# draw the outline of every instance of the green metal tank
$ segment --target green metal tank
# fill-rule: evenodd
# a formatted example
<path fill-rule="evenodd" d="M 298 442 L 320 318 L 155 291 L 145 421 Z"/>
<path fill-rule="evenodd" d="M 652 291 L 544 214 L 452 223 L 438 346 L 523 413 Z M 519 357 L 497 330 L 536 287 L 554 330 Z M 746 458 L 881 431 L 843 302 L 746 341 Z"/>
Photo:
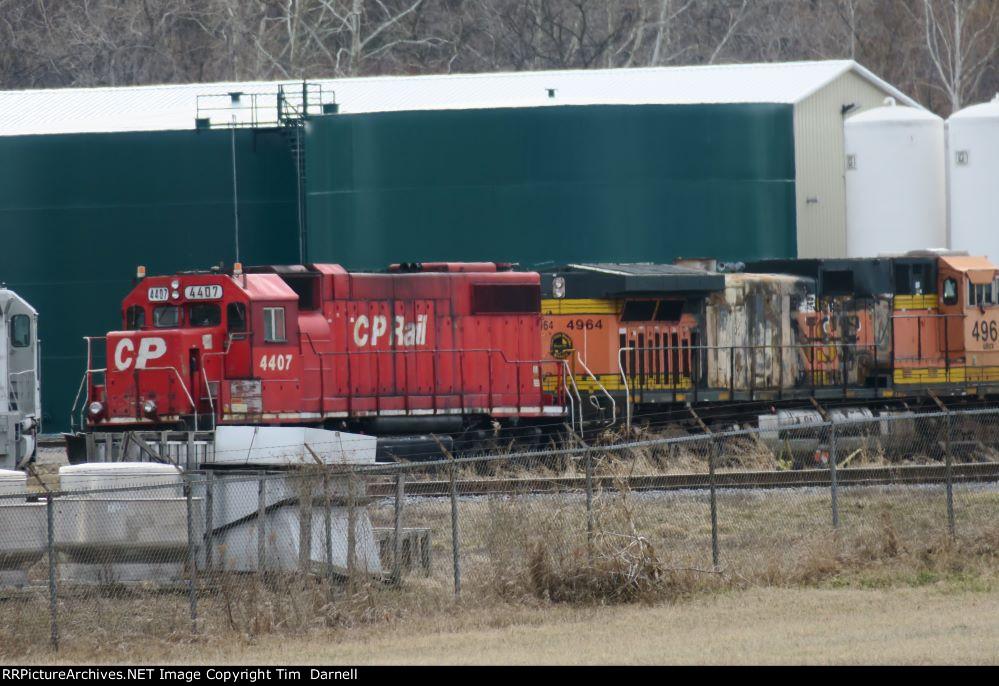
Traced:
<path fill-rule="evenodd" d="M 717 105 L 571 106 L 503 109 L 397 112 L 314 117 L 306 120 L 306 191 L 308 256 L 313 261 L 336 261 L 355 268 L 380 268 L 391 262 L 445 260 L 504 260 L 529 265 L 547 261 L 664 262 L 680 256 L 713 256 L 731 261 L 796 256 L 793 113 L 791 105 Z"/>
<path fill-rule="evenodd" d="M 38 309 L 42 347 L 42 397 L 44 430 L 48 433 L 69 429 L 69 412 L 85 368 L 84 335 L 99 336 L 121 326 L 120 301 L 132 286 L 136 265 L 145 265 L 151 274 L 207 267 L 223 260 L 228 266 L 234 261 L 233 136 L 230 130 L 192 130 L 139 133 L 81 134 L 0 137 L 0 225 L 5 246 L 0 251 L 0 278 Z M 235 141 L 239 202 L 240 256 L 244 263 L 287 263 L 299 260 L 297 185 L 295 166 L 287 138 L 278 130 L 235 130 Z"/>

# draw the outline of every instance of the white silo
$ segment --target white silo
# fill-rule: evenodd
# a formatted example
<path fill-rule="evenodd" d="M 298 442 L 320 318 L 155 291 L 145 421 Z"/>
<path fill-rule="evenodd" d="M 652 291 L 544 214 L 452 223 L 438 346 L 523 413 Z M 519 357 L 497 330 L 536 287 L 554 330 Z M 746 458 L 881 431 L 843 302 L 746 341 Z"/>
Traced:
<path fill-rule="evenodd" d="M 869 257 L 887 253 L 901 253 L 911 250 L 946 247 L 946 194 L 944 122 L 941 118 L 924 110 L 896 105 L 894 99 L 887 98 L 884 106 L 865 111 L 850 118 L 844 124 L 846 164 L 847 229 L 847 253 L 849 257 Z"/>
<path fill-rule="evenodd" d="M 953 114 L 947 122 L 948 142 L 948 168 L 950 193 L 951 247 L 956 250 L 964 250 L 973 255 L 984 255 L 994 261 L 999 260 L 999 173 L 999 94 L 991 102 L 968 107 Z"/>

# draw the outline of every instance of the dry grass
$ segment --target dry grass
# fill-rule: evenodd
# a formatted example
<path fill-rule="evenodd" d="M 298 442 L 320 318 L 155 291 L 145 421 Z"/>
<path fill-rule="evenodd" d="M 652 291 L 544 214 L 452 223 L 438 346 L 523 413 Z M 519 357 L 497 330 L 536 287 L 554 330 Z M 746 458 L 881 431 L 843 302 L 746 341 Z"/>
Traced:
<path fill-rule="evenodd" d="M 172 644 L 165 642 L 144 645 L 141 651 L 67 649 L 55 657 L 41 652 L 20 660 L 24 662 L 231 664 L 357 664 L 959 664 L 999 664 L 999 594 L 938 582 L 927 586 L 888 589 L 760 589 L 698 596 L 685 603 L 651 606 L 593 606 L 504 604 L 492 606 L 449 602 L 429 614 L 412 613 L 395 621 L 304 634 L 290 641 L 286 635 L 272 634 L 243 640 L 228 635 Z"/>
<path fill-rule="evenodd" d="M 308 645 L 372 635 L 397 643 L 406 627 L 433 631 L 486 632 L 528 624 L 588 623 L 591 608 L 635 604 L 667 613 L 747 594 L 798 594 L 803 589 L 942 589 L 951 594 L 992 594 L 999 585 L 999 492 L 993 487 L 963 486 L 956 489 L 957 540 L 947 535 L 943 488 L 849 487 L 840 491 L 840 529 L 831 529 L 829 492 L 817 488 L 776 491 L 720 491 L 718 497 L 720 568 L 712 570 L 710 517 L 706 492 L 629 492 L 619 480 L 617 489 L 595 495 L 589 536 L 584 496 L 578 493 L 537 496 L 463 498 L 460 503 L 462 598 L 456 603 L 453 593 L 449 499 L 412 498 L 406 503 L 405 526 L 431 529 L 434 559 L 429 576 L 407 575 L 401 590 L 367 580 L 332 585 L 312 577 L 232 575 L 201 578 L 198 635 L 192 634 L 186 589 L 60 587 L 59 609 L 64 655 L 104 660 L 182 659 L 197 647 L 198 654 L 225 654 L 293 636 Z M 48 659 L 48 599 L 43 586 L 0 599 L 0 660 Z M 388 499 L 368 507 L 376 527 L 391 524 L 393 503 Z M 632 464 L 605 462 L 600 469 L 619 476 L 629 473 Z M 496 660 L 525 661 L 529 654 L 496 653 Z M 545 660 L 568 660 L 568 653 L 553 652 Z M 632 661 L 650 660 L 649 654 L 639 651 Z M 443 661 L 460 660 L 431 652 Z"/>

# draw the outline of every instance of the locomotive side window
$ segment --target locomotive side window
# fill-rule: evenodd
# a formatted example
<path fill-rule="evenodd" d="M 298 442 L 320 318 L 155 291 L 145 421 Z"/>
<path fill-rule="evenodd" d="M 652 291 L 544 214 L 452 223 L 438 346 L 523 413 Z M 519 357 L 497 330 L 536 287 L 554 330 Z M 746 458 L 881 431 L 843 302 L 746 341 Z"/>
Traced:
<path fill-rule="evenodd" d="M 157 328 L 176 328 L 180 322 L 180 307 L 172 305 L 158 306 L 154 308 L 153 315 L 154 326 Z"/>
<path fill-rule="evenodd" d="M 968 288 L 968 303 L 969 307 L 977 305 L 990 305 L 995 304 L 993 287 L 993 283 L 985 284 L 974 284 L 969 281 Z"/>
<path fill-rule="evenodd" d="M 286 342 L 285 327 L 285 311 L 282 306 L 277 308 L 263 308 L 264 318 L 264 342 Z"/>
<path fill-rule="evenodd" d="M 20 348 L 28 347 L 31 343 L 30 318 L 26 315 L 14 315 L 11 319 L 11 344 L 13 347 Z"/>
<path fill-rule="evenodd" d="M 190 304 L 188 315 L 189 324 L 193 327 L 199 327 L 218 326 L 221 322 L 221 310 L 218 304 L 211 303 Z"/>
<path fill-rule="evenodd" d="M 958 291 L 957 282 L 954 278 L 949 278 L 944 281 L 943 294 L 943 303 L 946 305 L 953 305 L 957 304 L 958 298 Z"/>
<path fill-rule="evenodd" d="M 126 330 L 142 330 L 145 326 L 145 308 L 141 306 L 131 306 L 126 311 Z"/>
<path fill-rule="evenodd" d="M 247 328 L 246 321 L 246 309 L 244 304 L 236 302 L 227 304 L 228 333 L 241 333 L 246 332 Z"/>

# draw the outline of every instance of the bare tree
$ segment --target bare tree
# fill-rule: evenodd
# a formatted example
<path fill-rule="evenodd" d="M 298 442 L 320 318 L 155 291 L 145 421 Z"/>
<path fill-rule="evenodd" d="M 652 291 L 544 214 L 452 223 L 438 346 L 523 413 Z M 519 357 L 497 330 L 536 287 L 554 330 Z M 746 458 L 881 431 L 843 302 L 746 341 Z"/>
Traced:
<path fill-rule="evenodd" d="M 923 22 L 928 55 L 938 80 L 934 85 L 946 94 L 952 112 L 958 110 L 977 89 L 987 71 L 994 67 L 993 62 L 999 52 L 999 4 L 993 0 L 923 0 Z"/>
<path fill-rule="evenodd" d="M 999 0 L 78 0 L 0 0 L 0 86 L 11 88 L 106 85 L 224 80 L 321 78 L 332 76 L 611 67 L 843 58 L 854 59 L 943 114 L 973 99 L 985 99 L 999 84 Z"/>

